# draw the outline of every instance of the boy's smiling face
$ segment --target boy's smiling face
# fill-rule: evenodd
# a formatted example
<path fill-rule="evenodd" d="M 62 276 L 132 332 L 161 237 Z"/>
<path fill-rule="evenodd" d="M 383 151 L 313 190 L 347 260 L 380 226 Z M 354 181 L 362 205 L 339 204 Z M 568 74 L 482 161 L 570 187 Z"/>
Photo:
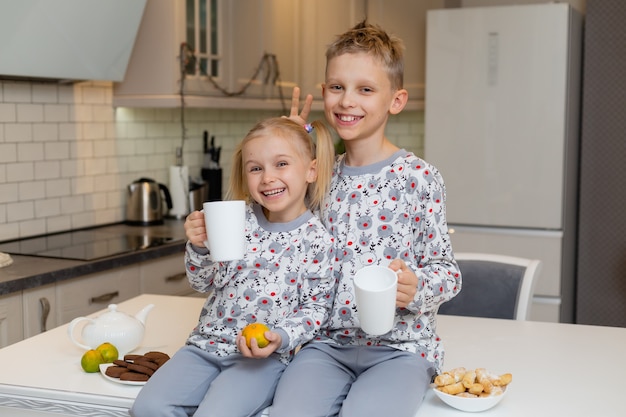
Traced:
<path fill-rule="evenodd" d="M 326 81 L 323 87 L 324 107 L 326 117 L 328 122 L 337 132 L 340 137 L 346 141 L 360 140 L 371 141 L 382 141 L 384 137 L 384 131 L 388 115 L 399 113 L 406 103 L 406 90 L 392 91 L 391 83 L 383 64 L 367 53 L 345 53 L 329 60 L 326 70 Z"/>

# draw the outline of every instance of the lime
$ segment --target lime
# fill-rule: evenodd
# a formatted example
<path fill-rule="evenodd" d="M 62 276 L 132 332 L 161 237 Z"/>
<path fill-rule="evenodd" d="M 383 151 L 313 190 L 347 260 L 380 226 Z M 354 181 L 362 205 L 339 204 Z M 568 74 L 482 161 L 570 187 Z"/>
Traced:
<path fill-rule="evenodd" d="M 95 349 L 102 354 L 102 358 L 103 356 L 104 363 L 111 363 L 119 358 L 119 353 L 117 348 L 112 344 L 108 342 L 104 342 Z"/>
<path fill-rule="evenodd" d="M 86 351 L 83 355 L 81 359 L 81 366 L 85 372 L 92 373 L 99 372 L 99 365 L 105 362 L 101 353 L 94 349 L 90 350 Z"/>

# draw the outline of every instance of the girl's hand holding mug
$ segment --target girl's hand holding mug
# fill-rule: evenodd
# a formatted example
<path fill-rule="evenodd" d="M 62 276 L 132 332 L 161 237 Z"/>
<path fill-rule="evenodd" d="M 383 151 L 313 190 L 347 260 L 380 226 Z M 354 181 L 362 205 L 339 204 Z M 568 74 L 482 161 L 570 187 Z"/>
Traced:
<path fill-rule="evenodd" d="M 204 215 L 202 211 L 194 211 L 188 215 L 184 224 L 184 227 L 187 239 L 195 246 L 200 247 L 205 247 L 204 241 L 208 240 L 207 239 Z"/>

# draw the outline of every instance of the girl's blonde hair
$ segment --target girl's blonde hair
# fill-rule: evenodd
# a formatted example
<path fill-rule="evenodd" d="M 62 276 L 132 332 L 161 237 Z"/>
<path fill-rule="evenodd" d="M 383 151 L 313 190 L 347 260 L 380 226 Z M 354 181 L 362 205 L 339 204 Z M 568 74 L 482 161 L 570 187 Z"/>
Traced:
<path fill-rule="evenodd" d="M 239 144 L 234 151 L 227 199 L 235 199 L 244 200 L 249 203 L 252 201 L 245 175 L 243 161 L 243 148 L 250 140 L 270 135 L 279 135 L 297 142 L 297 147 L 309 160 L 317 160 L 316 166 L 317 178 L 313 183 L 309 184 L 305 203 L 311 211 L 321 210 L 324 199 L 329 190 L 335 153 L 333 139 L 327 127 L 320 121 L 312 122 L 313 131 L 308 133 L 305 127 L 285 117 L 274 117 L 262 121 L 253 127 Z M 313 136 L 317 137 L 315 142 Z"/>

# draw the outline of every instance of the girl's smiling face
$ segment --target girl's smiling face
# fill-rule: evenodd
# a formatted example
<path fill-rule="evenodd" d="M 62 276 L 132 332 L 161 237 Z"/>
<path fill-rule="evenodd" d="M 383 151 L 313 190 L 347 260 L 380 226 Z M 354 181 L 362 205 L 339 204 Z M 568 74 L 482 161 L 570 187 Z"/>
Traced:
<path fill-rule="evenodd" d="M 305 199 L 308 185 L 316 180 L 316 162 L 307 157 L 305 152 L 298 147 L 299 140 L 281 136 L 274 131 L 252 139 L 244 145 L 242 150 L 243 166 L 247 185 L 252 199 L 262 206 L 268 220 L 272 222 L 288 222 L 295 219 L 307 210 Z"/>

